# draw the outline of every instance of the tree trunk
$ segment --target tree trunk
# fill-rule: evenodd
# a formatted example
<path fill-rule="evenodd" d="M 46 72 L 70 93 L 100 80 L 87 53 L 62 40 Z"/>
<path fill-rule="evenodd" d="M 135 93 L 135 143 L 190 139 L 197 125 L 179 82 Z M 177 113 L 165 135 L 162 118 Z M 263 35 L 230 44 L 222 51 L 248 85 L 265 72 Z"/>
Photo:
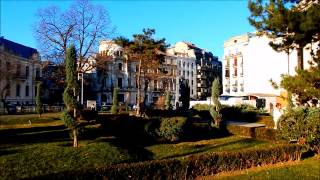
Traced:
<path fill-rule="evenodd" d="M 140 91 L 141 87 L 140 81 L 141 75 L 141 64 L 142 60 L 140 58 L 138 68 L 137 83 L 137 108 L 136 115 L 139 116 L 141 115 L 141 109 L 140 105 L 141 99 L 141 95 Z"/>
<path fill-rule="evenodd" d="M 78 147 L 77 133 L 77 131 L 75 127 L 72 131 L 73 133 L 73 147 Z"/>
<path fill-rule="evenodd" d="M 297 69 L 299 70 L 303 70 L 304 69 L 303 64 L 303 46 L 299 46 L 297 49 L 297 61 L 298 61 L 297 65 Z"/>

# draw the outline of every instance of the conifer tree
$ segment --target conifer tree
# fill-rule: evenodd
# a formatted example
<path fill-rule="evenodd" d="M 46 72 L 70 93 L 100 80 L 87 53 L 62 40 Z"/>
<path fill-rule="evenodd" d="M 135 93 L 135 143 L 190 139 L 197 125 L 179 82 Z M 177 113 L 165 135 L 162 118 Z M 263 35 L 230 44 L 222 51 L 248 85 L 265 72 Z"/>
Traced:
<path fill-rule="evenodd" d="M 169 91 L 166 92 L 165 101 L 165 109 L 168 110 L 172 109 L 171 101 L 172 97 L 172 96 Z"/>
<path fill-rule="evenodd" d="M 115 114 L 118 113 L 119 108 L 118 103 L 118 89 L 116 86 L 113 90 L 112 105 L 111 109 L 111 113 Z"/>
<path fill-rule="evenodd" d="M 36 102 L 36 111 L 39 115 L 40 118 L 41 116 L 41 115 L 43 112 L 43 107 L 41 97 L 41 90 L 42 92 L 41 87 L 41 83 L 38 83 L 37 86 Z"/>
<path fill-rule="evenodd" d="M 211 93 L 212 103 L 213 101 L 213 106 L 210 107 L 210 113 L 213 119 L 216 126 L 219 127 L 221 123 L 222 116 L 220 112 L 221 108 L 221 104 L 219 100 L 220 90 L 220 83 L 218 78 L 217 78 L 213 81 L 212 86 Z"/>
<path fill-rule="evenodd" d="M 66 108 L 63 113 L 63 119 L 66 125 L 72 132 L 73 141 L 73 145 L 74 147 L 78 147 L 78 127 L 79 123 L 77 120 L 77 111 L 80 110 L 78 100 L 77 102 L 78 86 L 76 80 L 76 51 L 74 45 L 72 45 L 67 49 L 65 65 L 66 77 L 67 86 L 66 87 L 63 94 L 63 98 Z"/>
<path fill-rule="evenodd" d="M 139 34 L 134 34 L 132 41 L 128 39 L 123 37 L 119 37 L 114 40 L 118 45 L 123 46 L 126 55 L 128 59 L 137 62 L 136 82 L 137 90 L 137 111 L 136 113 L 139 117 L 142 113 L 141 105 L 146 102 L 142 95 L 142 89 L 144 84 L 144 90 L 145 96 L 150 80 L 158 78 L 159 74 L 155 73 L 156 72 L 161 71 L 160 66 L 163 61 L 164 61 L 165 53 L 164 53 L 168 45 L 165 42 L 164 38 L 158 40 L 153 37 L 155 33 L 155 29 L 151 29 L 147 28 L 148 29 L 142 29 L 143 33 Z"/>
<path fill-rule="evenodd" d="M 248 4 L 249 9 L 251 13 L 249 20 L 250 24 L 254 26 L 260 34 L 265 34 L 274 40 L 270 42 L 271 47 L 278 51 L 284 51 L 289 54 L 290 49 L 297 49 L 298 69 L 303 69 L 303 48 L 309 43 L 316 42 L 320 40 L 319 32 L 320 22 L 320 5 L 315 3 L 308 8 L 304 6 L 300 2 L 300 0 L 250 0 Z"/>

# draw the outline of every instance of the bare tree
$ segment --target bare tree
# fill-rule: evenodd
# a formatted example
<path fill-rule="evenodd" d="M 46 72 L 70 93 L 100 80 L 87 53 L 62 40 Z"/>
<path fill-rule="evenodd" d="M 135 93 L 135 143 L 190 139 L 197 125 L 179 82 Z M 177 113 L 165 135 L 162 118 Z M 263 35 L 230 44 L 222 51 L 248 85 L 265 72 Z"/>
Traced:
<path fill-rule="evenodd" d="M 76 48 L 78 61 L 78 71 L 85 72 L 93 68 L 95 64 L 89 62 L 90 57 L 94 57 L 97 45 L 100 39 L 109 37 L 113 30 L 112 30 L 108 13 L 102 6 L 92 4 L 87 0 L 76 0 L 66 12 L 61 12 L 58 7 L 52 6 L 39 10 L 37 14 L 38 20 L 35 26 L 35 35 L 41 48 L 42 53 L 44 53 L 47 58 L 55 60 L 61 63 L 65 61 L 66 51 L 67 47 L 71 44 L 74 44 Z"/>
<path fill-rule="evenodd" d="M 7 108 L 7 104 L 6 99 L 9 94 L 10 89 L 10 85 L 11 81 L 15 75 L 16 73 L 16 64 L 14 63 L 10 63 L 10 55 L 6 54 L 2 48 L 0 51 L 0 94 L 1 102 L 2 102 L 5 109 Z"/>

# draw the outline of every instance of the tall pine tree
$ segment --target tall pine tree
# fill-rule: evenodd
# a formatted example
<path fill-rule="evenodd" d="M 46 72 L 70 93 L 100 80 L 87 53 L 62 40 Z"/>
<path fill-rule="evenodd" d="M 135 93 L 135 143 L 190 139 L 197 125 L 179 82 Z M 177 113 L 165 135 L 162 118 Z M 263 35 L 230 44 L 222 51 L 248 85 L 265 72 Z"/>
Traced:
<path fill-rule="evenodd" d="M 136 75 L 137 81 L 137 115 L 140 116 L 141 114 L 141 105 L 145 102 L 141 93 L 143 86 L 145 95 L 150 81 L 156 79 L 160 75 L 155 72 L 161 71 L 160 66 L 164 60 L 165 54 L 166 49 L 168 45 L 165 42 L 165 38 L 157 40 L 153 36 L 155 33 L 155 29 L 151 29 L 147 28 L 148 29 L 143 29 L 141 34 L 134 34 L 132 41 L 123 37 L 119 37 L 114 40 L 117 44 L 123 47 L 126 55 L 129 60 L 137 62 L 137 70 Z"/>

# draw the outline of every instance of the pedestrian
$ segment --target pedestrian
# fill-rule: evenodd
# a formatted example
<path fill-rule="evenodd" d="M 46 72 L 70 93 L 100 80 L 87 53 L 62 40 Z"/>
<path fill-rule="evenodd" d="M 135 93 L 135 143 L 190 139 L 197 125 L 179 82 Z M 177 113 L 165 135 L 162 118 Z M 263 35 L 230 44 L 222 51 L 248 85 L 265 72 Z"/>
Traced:
<path fill-rule="evenodd" d="M 275 108 L 273 110 L 273 115 L 274 125 L 274 129 L 277 129 L 278 127 L 279 120 L 282 114 L 281 104 L 279 103 L 277 103 Z"/>

